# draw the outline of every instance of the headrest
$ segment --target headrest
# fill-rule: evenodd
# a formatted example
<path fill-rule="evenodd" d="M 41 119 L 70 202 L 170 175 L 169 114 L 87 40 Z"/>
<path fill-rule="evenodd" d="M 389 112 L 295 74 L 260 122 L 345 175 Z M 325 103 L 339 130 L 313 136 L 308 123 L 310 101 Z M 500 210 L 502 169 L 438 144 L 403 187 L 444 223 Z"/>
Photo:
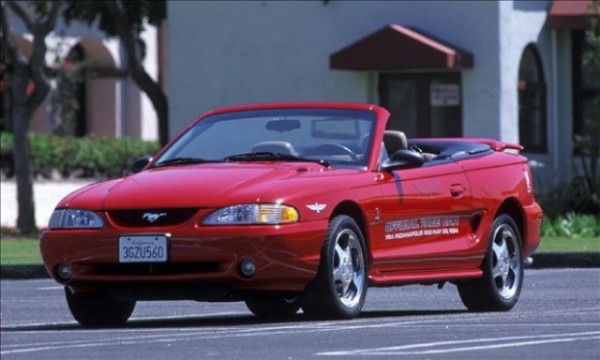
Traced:
<path fill-rule="evenodd" d="M 384 142 L 386 150 L 389 154 L 393 154 L 399 150 L 404 150 L 408 148 L 408 143 L 406 135 L 402 131 L 392 130 L 385 130 L 384 135 Z"/>

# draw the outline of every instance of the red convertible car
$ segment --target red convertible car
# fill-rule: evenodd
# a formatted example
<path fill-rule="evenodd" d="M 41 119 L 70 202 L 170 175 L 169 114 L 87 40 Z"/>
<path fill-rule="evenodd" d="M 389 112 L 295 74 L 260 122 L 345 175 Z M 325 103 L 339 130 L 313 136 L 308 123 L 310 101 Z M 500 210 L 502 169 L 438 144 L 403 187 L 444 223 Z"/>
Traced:
<path fill-rule="evenodd" d="M 471 311 L 506 311 L 518 302 L 524 276 L 524 264 L 539 245 L 542 212 L 534 197 L 532 176 L 526 159 L 518 154 L 522 147 L 490 139 L 466 138 L 409 139 L 400 131 L 385 130 L 389 112 L 375 105 L 339 103 L 284 103 L 223 108 L 205 113 L 152 158 L 137 160 L 133 175 L 89 185 L 67 196 L 58 204 L 41 239 L 41 250 L 47 272 L 65 287 L 66 299 L 73 317 L 84 326 L 103 326 L 125 323 L 139 300 L 245 301 L 250 311 L 261 317 L 287 317 L 301 309 L 312 318 L 353 318 L 359 315 L 369 286 L 390 286 L 410 284 L 455 284 L 465 306 Z"/>

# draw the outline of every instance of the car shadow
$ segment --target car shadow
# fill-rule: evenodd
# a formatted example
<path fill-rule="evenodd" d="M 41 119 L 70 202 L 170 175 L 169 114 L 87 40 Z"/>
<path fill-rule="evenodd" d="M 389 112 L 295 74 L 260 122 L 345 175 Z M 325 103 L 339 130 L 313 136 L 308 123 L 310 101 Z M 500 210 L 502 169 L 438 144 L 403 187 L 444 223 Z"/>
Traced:
<path fill-rule="evenodd" d="M 395 317 L 400 318 L 416 316 L 436 316 L 443 315 L 464 314 L 470 312 L 465 309 L 453 309 L 451 310 L 387 310 L 365 311 L 362 312 L 359 318 L 378 318 Z"/>
<path fill-rule="evenodd" d="M 1 332 L 52 331 L 70 331 L 112 329 L 152 329 L 222 327 L 295 323 L 316 323 L 324 321 L 350 324 L 354 321 L 362 319 L 406 318 L 418 316 L 437 316 L 469 313 L 467 310 L 395 310 L 377 310 L 375 311 L 363 311 L 357 319 L 349 320 L 316 320 L 299 313 L 291 317 L 280 319 L 259 318 L 251 314 L 234 314 L 194 317 L 161 318 L 159 317 L 150 319 L 138 318 L 133 318 L 124 324 L 117 326 L 95 327 L 84 327 L 75 323 L 56 323 L 45 325 L 7 326 L 1 328 Z"/>

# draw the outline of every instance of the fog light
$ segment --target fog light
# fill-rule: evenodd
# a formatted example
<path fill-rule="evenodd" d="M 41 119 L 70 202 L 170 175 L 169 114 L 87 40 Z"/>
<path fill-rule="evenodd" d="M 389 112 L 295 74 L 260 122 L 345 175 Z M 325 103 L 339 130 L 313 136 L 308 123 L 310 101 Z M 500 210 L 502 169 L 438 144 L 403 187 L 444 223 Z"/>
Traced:
<path fill-rule="evenodd" d="M 256 271 L 256 265 L 250 260 L 245 259 L 247 260 L 243 260 L 240 264 L 240 271 L 242 275 L 246 277 L 250 277 L 254 275 Z"/>
<path fill-rule="evenodd" d="M 59 264 L 61 265 L 58 265 L 56 272 L 58 276 L 59 277 L 64 280 L 68 280 L 72 275 L 72 270 L 69 265 L 63 264 Z"/>

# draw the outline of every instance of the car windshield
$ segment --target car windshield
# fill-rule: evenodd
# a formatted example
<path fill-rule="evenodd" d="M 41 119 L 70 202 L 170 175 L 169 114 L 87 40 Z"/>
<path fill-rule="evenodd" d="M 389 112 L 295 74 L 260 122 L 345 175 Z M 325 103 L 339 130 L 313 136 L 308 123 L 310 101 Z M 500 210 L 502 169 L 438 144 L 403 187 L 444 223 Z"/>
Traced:
<path fill-rule="evenodd" d="M 376 115 L 369 111 L 338 109 L 309 109 L 277 109 L 246 111 L 218 114 L 204 118 L 186 132 L 154 162 L 154 166 L 160 166 L 206 162 L 225 161 L 245 162 L 254 161 L 315 161 L 327 166 L 363 167 L 367 164 Z"/>

